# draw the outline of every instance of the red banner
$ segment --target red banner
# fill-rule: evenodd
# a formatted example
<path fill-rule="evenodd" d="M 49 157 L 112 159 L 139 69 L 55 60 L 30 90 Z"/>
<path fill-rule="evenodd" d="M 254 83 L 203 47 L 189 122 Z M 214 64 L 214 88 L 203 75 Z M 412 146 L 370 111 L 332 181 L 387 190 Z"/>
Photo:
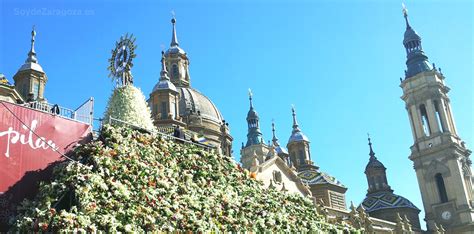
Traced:
<path fill-rule="evenodd" d="M 31 197 L 37 189 L 37 183 L 41 176 L 41 171 L 46 171 L 47 167 L 53 163 L 65 159 L 60 153 L 65 154 L 75 146 L 79 142 L 89 138 L 92 129 L 90 125 L 72 120 L 48 113 L 5 102 L 0 102 L 0 206 L 11 204 L 11 199 L 16 200 L 12 203 L 17 203 L 19 198 Z M 7 214 L 2 214 L 6 207 L 0 207 L 0 224 Z"/>

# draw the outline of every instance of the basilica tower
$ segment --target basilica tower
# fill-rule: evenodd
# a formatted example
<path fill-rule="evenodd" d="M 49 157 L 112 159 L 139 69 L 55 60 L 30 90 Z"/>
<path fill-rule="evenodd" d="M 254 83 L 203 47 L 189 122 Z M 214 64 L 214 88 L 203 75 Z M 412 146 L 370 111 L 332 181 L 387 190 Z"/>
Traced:
<path fill-rule="evenodd" d="M 171 82 L 175 84 L 176 86 L 180 86 L 189 87 L 190 85 L 189 64 L 189 60 L 185 51 L 181 48 L 179 46 L 178 40 L 176 32 L 176 19 L 172 18 L 171 22 L 173 27 L 172 28 L 172 37 L 169 49 L 165 52 L 167 66 L 170 72 Z"/>
<path fill-rule="evenodd" d="M 35 40 L 36 32 L 33 26 L 31 34 L 31 47 L 27 58 L 25 62 L 19 69 L 13 78 L 15 83 L 15 88 L 22 97 L 24 101 L 44 101 L 44 88 L 46 83 L 48 79 L 45 73 L 42 68 L 39 64 L 36 56 L 35 47 Z"/>
<path fill-rule="evenodd" d="M 310 151 L 310 145 L 309 147 L 310 142 L 306 135 L 303 133 L 299 127 L 296 116 L 296 112 L 294 107 L 292 107 L 293 125 L 293 129 L 287 145 L 288 150 L 291 164 L 299 171 L 305 169 L 309 166 L 310 167 L 314 167 L 311 160 Z"/>
<path fill-rule="evenodd" d="M 404 14 L 406 25 L 403 43 L 407 54 L 405 77 L 401 82 L 400 86 L 403 90 L 402 98 L 405 102 L 413 135 L 414 143 L 411 147 L 411 154 L 409 158 L 413 161 L 426 215 L 425 219 L 429 230 L 435 230 L 435 224 L 441 224 L 447 229 L 448 233 L 474 233 L 474 221 L 473 196 L 470 151 L 466 148 L 465 144 L 458 135 L 450 105 L 450 100 L 447 94 L 450 90 L 444 83 L 445 78 L 441 71 L 430 65 L 428 58 L 422 49 L 421 38 L 409 24 L 406 8 Z"/>
<path fill-rule="evenodd" d="M 262 163 L 265 161 L 265 156 L 269 153 L 270 147 L 264 143 L 263 135 L 260 129 L 260 120 L 257 112 L 254 107 L 252 102 L 253 98 L 251 91 L 249 89 L 249 98 L 250 108 L 248 112 L 246 120 L 248 129 L 247 137 L 247 141 L 244 147 L 242 142 L 241 157 L 241 163 L 244 168 L 249 169 L 255 162 Z"/>

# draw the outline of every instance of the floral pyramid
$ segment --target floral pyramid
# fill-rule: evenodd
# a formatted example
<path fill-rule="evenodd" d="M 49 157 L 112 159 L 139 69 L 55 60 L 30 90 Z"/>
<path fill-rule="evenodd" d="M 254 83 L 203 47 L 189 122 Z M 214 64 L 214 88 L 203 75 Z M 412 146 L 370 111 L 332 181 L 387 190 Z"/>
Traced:
<path fill-rule="evenodd" d="M 114 88 L 112 95 L 109 99 L 104 117 L 104 121 L 109 121 L 109 117 L 121 120 L 134 125 L 138 127 L 144 128 L 150 130 L 154 128 L 153 123 L 151 117 L 151 113 L 144 96 L 141 90 L 130 84 L 125 86 Z"/>
<path fill-rule="evenodd" d="M 106 232 L 131 231 L 143 232 L 148 231 L 249 231 L 256 232 L 271 231 L 328 233 L 359 232 L 353 228 L 337 224 L 326 223 L 324 217 L 318 214 L 311 200 L 298 195 L 285 193 L 270 188 L 266 189 L 261 187 L 261 182 L 255 180 L 230 157 L 225 157 L 192 145 L 187 145 L 125 128 L 117 128 L 106 125 L 102 129 L 98 139 L 75 149 L 73 157 L 82 163 L 66 162 L 55 168 L 53 179 L 40 185 L 40 191 L 34 200 L 24 201 L 18 209 L 19 213 L 13 226 L 17 231 L 45 231 L 49 232 L 64 231 Z"/>

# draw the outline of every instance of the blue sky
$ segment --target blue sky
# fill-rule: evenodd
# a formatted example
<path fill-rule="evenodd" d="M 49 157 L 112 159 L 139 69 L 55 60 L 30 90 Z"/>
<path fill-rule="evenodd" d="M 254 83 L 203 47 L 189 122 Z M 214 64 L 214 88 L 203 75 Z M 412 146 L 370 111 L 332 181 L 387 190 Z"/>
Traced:
<path fill-rule="evenodd" d="M 253 1 L 172 1 L 27 1 L 1 0 L 0 5 L 0 69 L 10 80 L 26 58 L 30 43 L 30 32 L 33 24 L 37 28 L 36 47 L 38 60 L 49 77 L 45 95 L 50 102 L 73 108 L 91 96 L 95 98 L 96 118 L 102 115 L 113 85 L 108 77 L 107 64 L 115 42 L 123 33 L 133 33 L 137 39 L 138 48 L 133 70 L 136 86 L 140 87 L 147 97 L 159 78 L 161 49 L 168 47 L 171 39 L 171 10 L 176 11 L 178 36 L 181 47 L 189 54 L 192 86 L 210 97 L 230 124 L 234 142 L 234 157 L 238 160 L 241 142 L 246 140 L 246 115 L 249 107 L 247 93 L 248 88 L 253 89 L 255 106 L 260 115 L 265 140 L 271 139 L 271 120 L 275 119 L 278 137 L 285 145 L 291 131 L 291 104 L 295 105 L 300 126 L 311 141 L 312 159 L 325 171 L 336 177 L 349 187 L 347 201 L 361 202 L 365 195 L 367 187 L 364 171 L 368 159 L 367 132 L 371 133 L 376 155 L 387 167 L 388 180 L 395 192 L 408 198 L 422 209 L 422 204 L 412 164 L 408 157 L 413 140 L 399 85 L 405 69 L 405 52 L 402 43 L 405 27 L 400 1 Z M 411 25 L 423 38 L 423 47 L 430 60 L 443 69 L 450 92 L 452 107 L 460 136 L 469 144 L 474 145 L 473 134 L 473 3 L 469 1 L 411 1 L 404 2 L 408 8 Z"/>

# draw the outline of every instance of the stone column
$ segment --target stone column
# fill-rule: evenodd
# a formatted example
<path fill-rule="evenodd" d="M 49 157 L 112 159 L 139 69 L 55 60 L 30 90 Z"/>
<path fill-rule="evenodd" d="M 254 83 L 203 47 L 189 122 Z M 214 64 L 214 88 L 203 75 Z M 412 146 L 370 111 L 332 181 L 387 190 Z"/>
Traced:
<path fill-rule="evenodd" d="M 426 110 L 428 117 L 429 124 L 431 132 L 432 133 L 440 133 L 439 124 L 436 117 L 436 112 L 435 110 L 433 101 L 431 99 L 427 99 L 426 104 Z"/>

